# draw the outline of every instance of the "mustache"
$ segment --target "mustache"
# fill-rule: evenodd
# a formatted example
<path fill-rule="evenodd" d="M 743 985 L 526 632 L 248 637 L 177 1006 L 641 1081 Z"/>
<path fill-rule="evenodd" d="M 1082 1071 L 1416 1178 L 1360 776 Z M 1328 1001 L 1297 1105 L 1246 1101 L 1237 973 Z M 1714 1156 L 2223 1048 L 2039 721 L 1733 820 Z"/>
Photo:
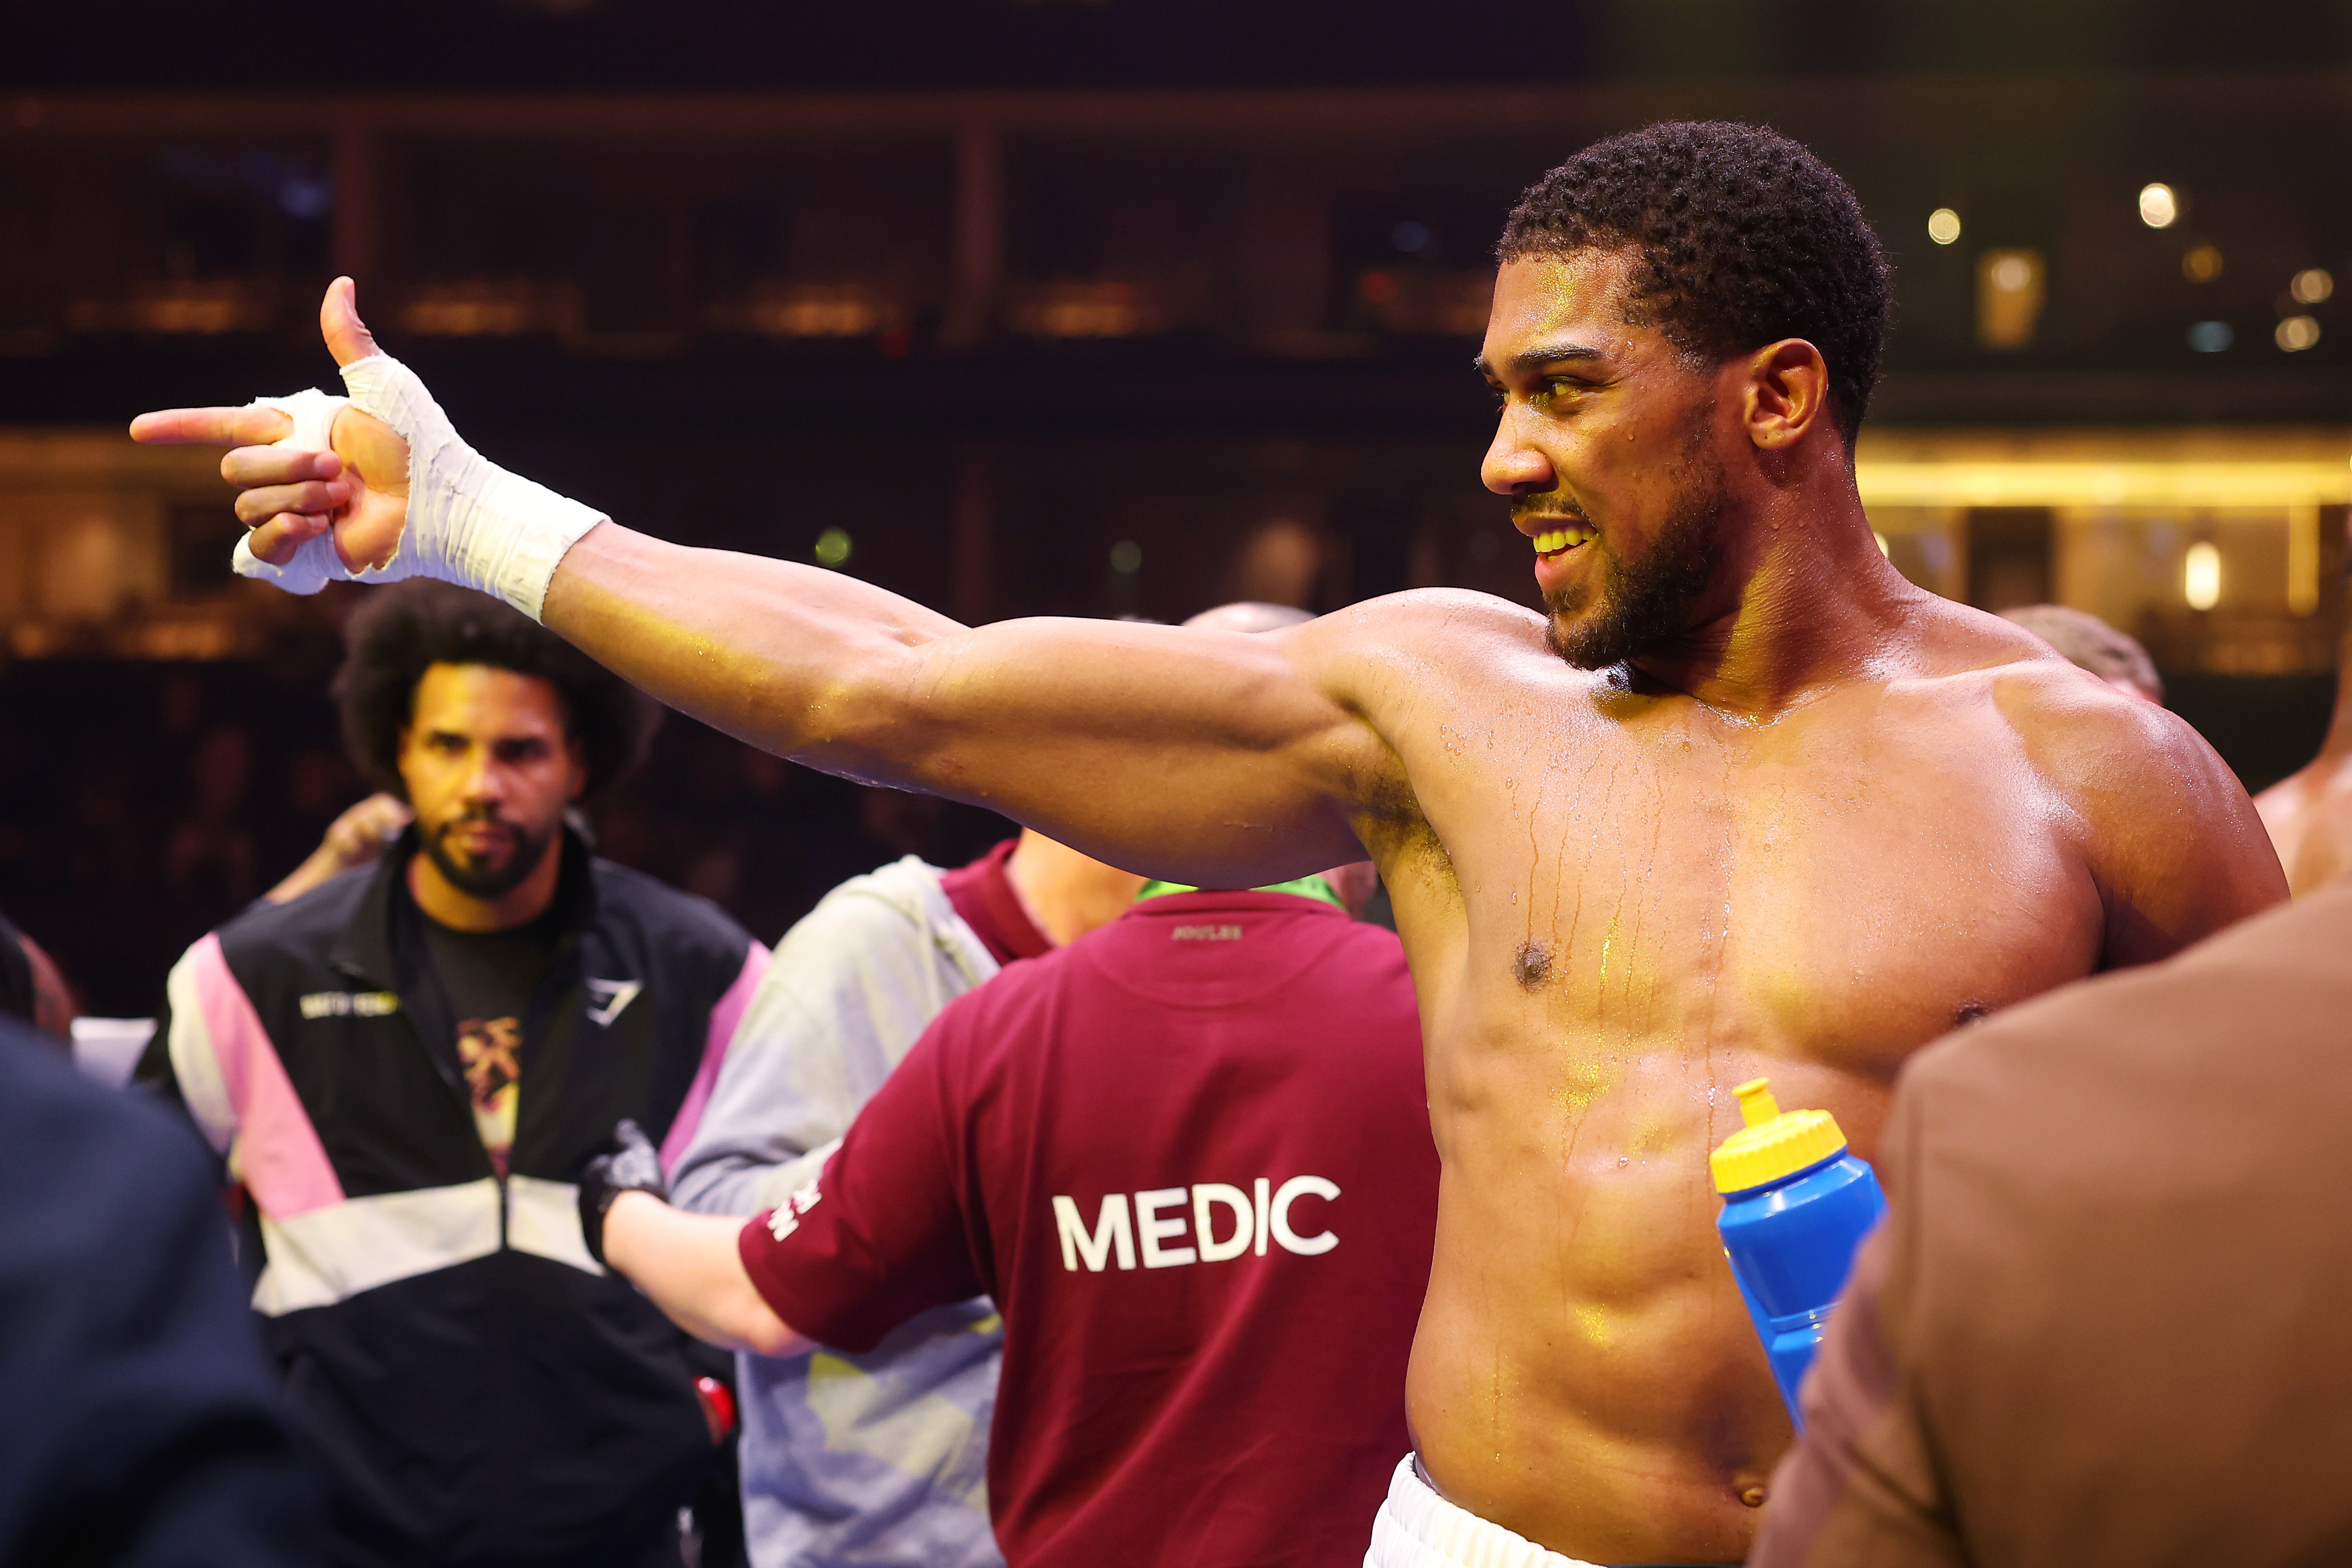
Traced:
<path fill-rule="evenodd" d="M 1509 515 L 1514 524 L 1533 521 L 1558 519 L 1593 526 L 1585 510 L 1571 500 L 1557 495 L 1540 495 L 1513 499 Z"/>

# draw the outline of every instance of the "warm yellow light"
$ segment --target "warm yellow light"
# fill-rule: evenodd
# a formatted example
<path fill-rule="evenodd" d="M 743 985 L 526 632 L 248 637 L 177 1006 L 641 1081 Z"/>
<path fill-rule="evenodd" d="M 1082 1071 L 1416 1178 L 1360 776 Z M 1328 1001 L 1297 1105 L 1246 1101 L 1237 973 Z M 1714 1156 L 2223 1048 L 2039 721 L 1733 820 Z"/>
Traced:
<path fill-rule="evenodd" d="M 2178 195 L 2170 186 L 2162 183 L 2149 183 L 2138 193 L 2137 208 L 2140 218 L 2149 227 L 2160 229 L 2169 227 L 2179 217 L 2180 209 Z"/>
<path fill-rule="evenodd" d="M 2352 502 L 2352 471 L 2325 460 L 2181 460 L 1898 457 L 1864 453 L 1856 463 L 1856 483 L 1865 506 L 2175 508 L 2255 508 L 2307 504 L 2332 506 Z"/>
<path fill-rule="evenodd" d="M 2320 596 L 2321 509 L 2315 504 L 2303 504 L 2288 508 L 2287 600 L 2289 610 L 2296 616 L 2310 616 L 2317 610 Z"/>
<path fill-rule="evenodd" d="M 2297 272 L 2291 280 L 2289 291 L 2296 302 L 2306 305 L 2315 305 L 2325 301 L 2331 297 L 2334 286 L 2333 275 L 2325 268 L 2312 268 Z"/>
<path fill-rule="evenodd" d="M 1891 552 L 1888 539 L 1885 533 L 1874 530 L 1874 539 L 1883 556 L 1887 556 L 1891 558 Z"/>
<path fill-rule="evenodd" d="M 2044 299 L 2044 263 L 2041 252 L 2021 247 L 1987 250 L 1979 257 L 1978 337 L 1983 347 L 1999 350 L 2015 350 L 2032 343 Z"/>
<path fill-rule="evenodd" d="M 2320 328 L 2315 319 L 2308 315 L 2298 315 L 2286 318 L 2279 322 L 2274 331 L 2274 341 L 2281 350 L 2290 353 L 2301 352 L 2315 345 L 2320 337 Z"/>
<path fill-rule="evenodd" d="M 2201 283 L 2211 281 L 2220 277 L 2224 269 L 2224 259 L 2219 248 L 2210 244 L 2200 244 L 2187 252 L 2182 260 L 2183 274 L 2189 281 Z"/>
<path fill-rule="evenodd" d="M 1938 246 L 1948 246 L 1959 239 L 1962 230 L 1961 218 L 1955 209 L 1940 206 L 1929 215 L 1926 229 L 1931 240 Z"/>
<path fill-rule="evenodd" d="M 2210 542 L 2201 542 L 2189 546 L 2184 560 L 2183 590 L 2185 601 L 2190 608 L 2201 611 L 2210 610 L 2220 602 L 2221 588 L 2221 563 L 2218 548 Z"/>

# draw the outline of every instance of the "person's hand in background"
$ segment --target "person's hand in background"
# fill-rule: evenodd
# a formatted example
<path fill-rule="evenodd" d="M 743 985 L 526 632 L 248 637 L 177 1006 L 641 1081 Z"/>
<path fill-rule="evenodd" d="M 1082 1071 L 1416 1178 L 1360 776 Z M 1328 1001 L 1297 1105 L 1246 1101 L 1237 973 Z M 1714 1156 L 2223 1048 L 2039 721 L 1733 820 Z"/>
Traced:
<path fill-rule="evenodd" d="M 377 793 L 344 810 L 328 828 L 319 847 L 281 882 L 263 895 L 266 901 L 277 904 L 289 902 L 344 871 L 374 863 L 413 817 L 409 807 L 389 793 Z"/>

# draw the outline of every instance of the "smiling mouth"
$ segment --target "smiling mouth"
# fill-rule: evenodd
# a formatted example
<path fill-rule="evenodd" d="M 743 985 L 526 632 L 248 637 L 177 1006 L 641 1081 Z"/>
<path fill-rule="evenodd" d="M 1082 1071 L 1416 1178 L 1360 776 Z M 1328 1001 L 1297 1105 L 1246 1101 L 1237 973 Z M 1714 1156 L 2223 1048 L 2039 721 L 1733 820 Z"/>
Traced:
<path fill-rule="evenodd" d="M 1575 522 L 1563 527 L 1537 533 L 1531 536 L 1531 542 L 1538 557 L 1548 558 L 1564 553 L 1587 542 L 1597 535 L 1597 530 L 1586 523 Z"/>

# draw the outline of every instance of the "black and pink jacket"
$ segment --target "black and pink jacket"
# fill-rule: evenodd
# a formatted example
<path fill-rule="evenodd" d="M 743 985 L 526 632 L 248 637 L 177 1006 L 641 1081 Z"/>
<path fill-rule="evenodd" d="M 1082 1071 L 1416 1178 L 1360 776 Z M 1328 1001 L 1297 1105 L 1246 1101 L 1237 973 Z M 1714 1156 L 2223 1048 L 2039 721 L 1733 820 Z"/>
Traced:
<path fill-rule="evenodd" d="M 404 877 L 414 833 L 373 872 L 352 872 L 285 906 L 257 905 L 192 947 L 169 976 L 167 1016 L 139 1073 L 181 1100 L 249 1197 L 260 1260 L 252 1302 L 286 1379 L 289 1402 L 333 1482 L 340 1561 L 397 1563 L 536 1558 L 599 1561 L 673 1519 L 711 1455 L 687 1341 L 625 1282 L 605 1275 L 584 1251 L 572 1182 L 624 1115 L 638 1120 L 673 1165 L 693 1135 L 736 1025 L 767 963 L 767 951 L 710 903 L 601 859 L 567 834 L 557 905 L 562 934 L 530 1006 L 509 1173 L 496 1174 L 476 1131 L 452 1026 Z"/>

